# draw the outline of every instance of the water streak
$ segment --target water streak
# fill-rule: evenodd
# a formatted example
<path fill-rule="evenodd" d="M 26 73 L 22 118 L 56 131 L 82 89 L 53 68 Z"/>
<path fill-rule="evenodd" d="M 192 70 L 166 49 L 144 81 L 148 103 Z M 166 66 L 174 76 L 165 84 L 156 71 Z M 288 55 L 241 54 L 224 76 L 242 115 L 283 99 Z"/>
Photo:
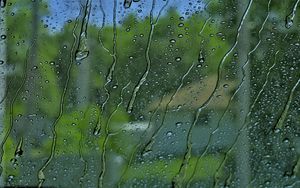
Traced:
<path fill-rule="evenodd" d="M 71 50 L 70 57 L 70 62 L 67 69 L 67 76 L 63 91 L 61 96 L 60 103 L 60 108 L 59 113 L 52 126 L 52 133 L 53 135 L 51 149 L 50 154 L 47 160 L 41 168 L 39 169 L 38 174 L 38 187 L 42 187 L 42 186 L 46 179 L 44 172 L 52 160 L 54 156 L 56 147 L 57 137 L 56 127 L 63 114 L 64 104 L 65 98 L 69 83 L 71 70 L 74 63 L 76 50 L 76 45 L 79 41 L 78 42 L 77 36 L 75 32 L 77 28 L 79 20 L 79 18 L 83 12 L 84 6 L 81 5 L 80 13 L 79 14 L 77 18 L 72 32 L 74 40 Z M 90 0 L 87 0 L 85 8 L 89 7 L 87 6 Z M 83 20 L 85 19 L 83 16 Z"/>

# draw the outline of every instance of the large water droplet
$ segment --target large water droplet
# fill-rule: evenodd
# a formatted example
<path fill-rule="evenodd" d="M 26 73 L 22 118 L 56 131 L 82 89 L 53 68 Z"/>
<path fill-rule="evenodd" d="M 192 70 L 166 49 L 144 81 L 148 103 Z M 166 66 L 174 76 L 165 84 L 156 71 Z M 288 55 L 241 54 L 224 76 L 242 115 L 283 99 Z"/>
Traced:
<path fill-rule="evenodd" d="M 80 61 L 88 57 L 89 53 L 89 51 L 77 51 L 76 54 L 76 59 L 75 57 L 76 61 Z"/>
<path fill-rule="evenodd" d="M 181 61 L 181 57 L 176 57 L 175 60 L 176 61 L 178 62 Z"/>
<path fill-rule="evenodd" d="M 130 8 L 132 1 L 133 0 L 124 0 L 124 8 L 127 8 L 125 9 Z"/>
<path fill-rule="evenodd" d="M 6 4 L 7 0 L 0 0 L 0 7 L 3 8 L 7 5 Z"/>
<path fill-rule="evenodd" d="M 76 61 L 81 61 L 86 58 L 88 57 L 89 53 L 89 51 L 87 45 L 87 37 L 85 32 L 83 32 L 82 34 L 81 32 L 80 39 L 80 40 L 78 48 L 76 52 L 76 53 L 75 57 Z"/>
<path fill-rule="evenodd" d="M 100 127 L 96 127 L 93 132 L 94 135 L 96 136 L 100 135 Z"/>
<path fill-rule="evenodd" d="M 294 18 L 293 14 L 290 14 L 290 15 L 286 17 L 286 22 L 285 26 L 288 30 L 289 29 L 293 26 L 293 16 Z"/>
<path fill-rule="evenodd" d="M 170 42 L 171 43 L 176 43 L 176 40 L 175 39 L 171 39 Z"/>
<path fill-rule="evenodd" d="M 43 172 L 44 171 L 39 171 L 38 175 L 38 179 L 41 181 L 45 180 L 45 176 Z"/>
<path fill-rule="evenodd" d="M 20 138 L 22 139 L 20 139 L 17 147 L 15 151 L 15 158 L 16 158 L 20 157 L 23 153 L 22 147 L 23 145 L 23 137 Z"/>

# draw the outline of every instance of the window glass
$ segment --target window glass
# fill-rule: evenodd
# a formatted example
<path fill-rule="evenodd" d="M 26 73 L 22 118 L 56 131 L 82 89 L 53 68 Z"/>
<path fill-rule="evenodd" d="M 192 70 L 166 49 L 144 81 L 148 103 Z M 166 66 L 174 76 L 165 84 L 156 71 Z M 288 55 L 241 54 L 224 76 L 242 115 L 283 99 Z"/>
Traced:
<path fill-rule="evenodd" d="M 0 186 L 77 187 L 272 187 L 300 187 L 300 65 L 299 0 L 151 0 L 0 0 Z"/>

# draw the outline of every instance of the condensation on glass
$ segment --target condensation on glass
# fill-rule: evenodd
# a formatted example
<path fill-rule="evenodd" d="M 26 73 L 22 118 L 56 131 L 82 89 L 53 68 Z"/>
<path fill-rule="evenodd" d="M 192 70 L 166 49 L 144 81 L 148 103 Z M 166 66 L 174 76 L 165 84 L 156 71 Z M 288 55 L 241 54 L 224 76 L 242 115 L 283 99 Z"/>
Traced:
<path fill-rule="evenodd" d="M 21 0 L 0 0 L 0 162 L 0 186 L 22 187 L 26 186 L 49 187 L 250 187 L 300 187 L 300 65 L 299 0 L 185 0 Z"/>

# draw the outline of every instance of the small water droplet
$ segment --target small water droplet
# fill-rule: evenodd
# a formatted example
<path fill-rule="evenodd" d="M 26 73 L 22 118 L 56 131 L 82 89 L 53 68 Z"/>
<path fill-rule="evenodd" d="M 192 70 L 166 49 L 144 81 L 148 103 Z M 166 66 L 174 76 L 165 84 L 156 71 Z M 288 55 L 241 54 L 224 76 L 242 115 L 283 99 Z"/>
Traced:
<path fill-rule="evenodd" d="M 179 23 L 178 26 L 179 27 L 183 27 L 185 25 L 183 23 Z"/>
<path fill-rule="evenodd" d="M 199 65 L 203 65 L 203 64 L 205 60 L 203 55 L 202 50 L 199 52 L 198 59 Z"/>
<path fill-rule="evenodd" d="M 170 131 L 166 133 L 166 136 L 170 136 L 169 137 L 173 135 L 174 134 Z"/>
<path fill-rule="evenodd" d="M 4 63 L 4 61 L 2 60 L 0 60 L 0 65 L 3 65 Z"/>
<path fill-rule="evenodd" d="M 152 150 L 146 150 L 146 151 L 142 153 L 143 158 L 144 157 L 149 156 L 152 152 Z"/>
<path fill-rule="evenodd" d="M 2 40 L 6 39 L 6 35 L 1 35 L 1 39 L 4 39 Z"/>
<path fill-rule="evenodd" d="M 289 139 L 287 138 L 286 138 L 282 141 L 285 143 L 289 143 Z"/>
<path fill-rule="evenodd" d="M 228 88 L 230 86 L 228 84 L 224 84 L 223 86 L 224 88 Z"/>
<path fill-rule="evenodd" d="M 176 122 L 176 127 L 178 127 L 182 125 L 184 123 L 180 122 Z"/>

